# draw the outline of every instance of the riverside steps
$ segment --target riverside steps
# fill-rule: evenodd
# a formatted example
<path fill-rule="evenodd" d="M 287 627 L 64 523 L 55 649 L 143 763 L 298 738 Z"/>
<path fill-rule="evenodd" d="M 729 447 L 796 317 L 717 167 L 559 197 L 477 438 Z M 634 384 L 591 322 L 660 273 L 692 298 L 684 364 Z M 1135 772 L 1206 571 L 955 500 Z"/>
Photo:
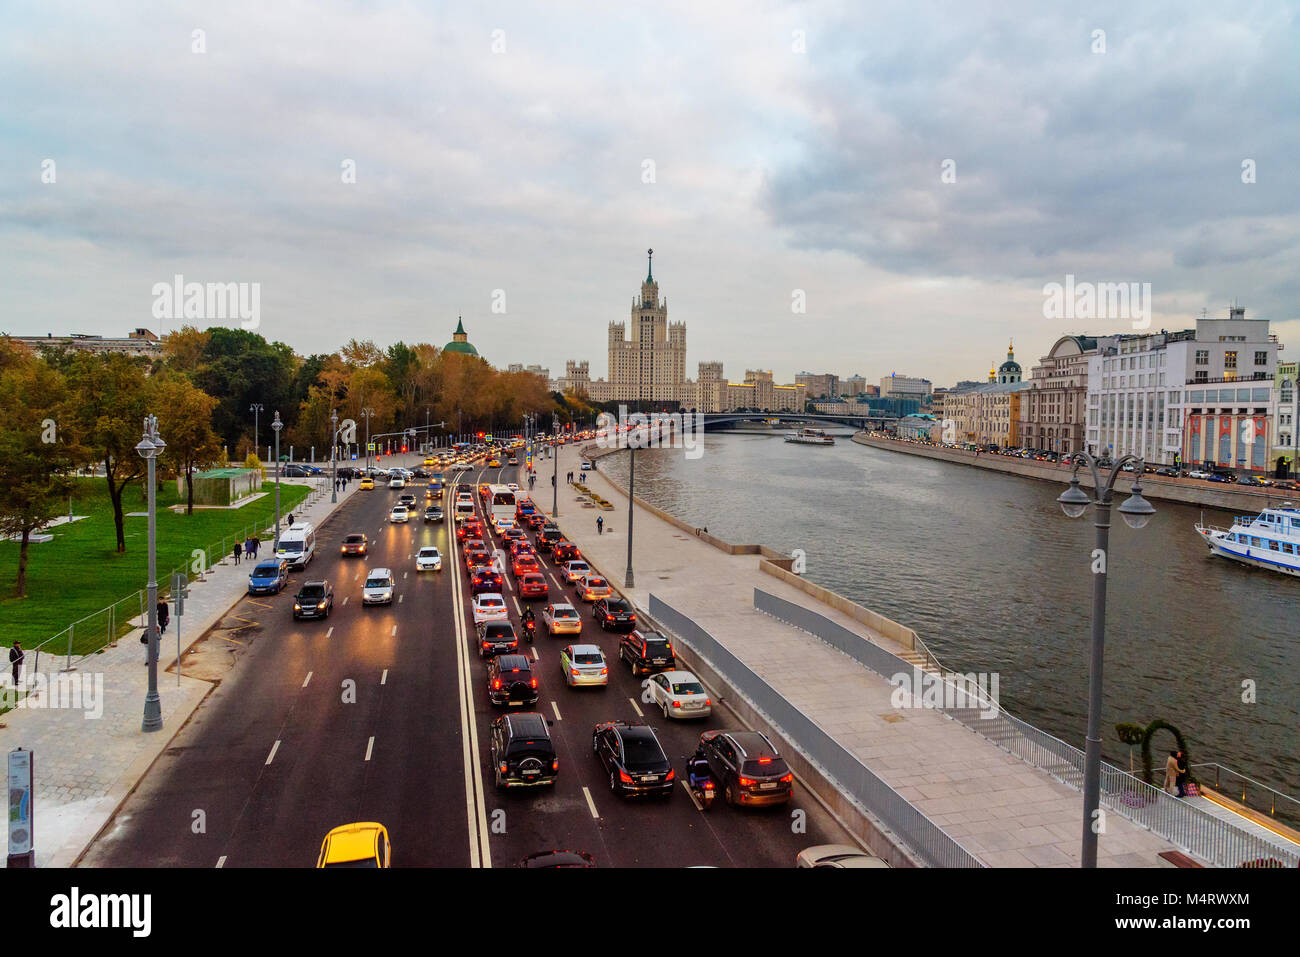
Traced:
<path fill-rule="evenodd" d="M 895 708 L 891 682 L 820 639 L 754 608 L 756 588 L 812 611 L 921 670 L 934 668 L 933 659 L 910 630 L 790 573 L 789 559 L 761 546 L 729 544 L 637 500 L 633 557 L 636 588 L 623 589 L 627 557 L 627 494 L 598 470 L 604 450 L 589 446 L 584 451 L 597 460 L 597 469 L 587 473 L 586 485 L 615 506 L 611 511 L 585 506 L 563 476 L 580 468 L 580 452 L 569 444 L 559 449 L 559 526 L 591 562 L 645 614 L 654 598 L 689 618 L 905 800 L 985 866 L 1079 866 L 1083 794 L 932 708 Z M 817 777 L 816 767 L 781 748 L 803 779 L 853 833 L 896 865 L 925 862 L 902 838 Z M 1113 812 L 1099 841 L 1100 866 L 1170 867 L 1160 855 L 1180 852 L 1201 865 L 1213 863 Z M 544 458 L 536 463 L 539 480 L 533 500 L 549 514 L 552 501 L 548 479 L 555 464 Z M 698 675 L 738 713 L 754 714 L 705 667 Z M 736 724 L 722 709 L 700 729 Z M 698 655 L 687 655 L 686 667 L 697 667 Z M 597 534 L 596 515 L 604 518 L 604 534 Z"/>
<path fill-rule="evenodd" d="M 1149 472 L 1140 478 L 1144 497 L 1180 503 L 1205 508 L 1221 509 L 1244 515 L 1253 515 L 1286 502 L 1300 502 L 1300 492 L 1266 488 L 1247 488 L 1224 483 L 1210 483 L 1197 479 L 1160 476 Z M 971 451 L 883 437 L 858 431 L 851 438 L 855 444 L 1042 480 L 1061 485 L 1063 492 L 1070 480 L 1072 466 L 1016 458 L 990 453 L 977 454 Z M 1123 473 L 1116 479 L 1116 495 L 1131 493 L 1132 479 L 1129 473 Z M 1091 488 L 1093 484 L 1091 470 L 1083 466 L 1078 473 L 1081 487 Z M 1106 470 L 1103 479 L 1110 473 Z"/>

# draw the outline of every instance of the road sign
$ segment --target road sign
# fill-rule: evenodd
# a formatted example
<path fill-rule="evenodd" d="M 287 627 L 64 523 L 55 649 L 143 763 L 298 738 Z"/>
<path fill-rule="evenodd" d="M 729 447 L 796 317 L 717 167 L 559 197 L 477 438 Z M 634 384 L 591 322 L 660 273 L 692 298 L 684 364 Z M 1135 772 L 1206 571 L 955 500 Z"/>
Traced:
<path fill-rule="evenodd" d="M 370 442 L 366 445 L 369 452 L 374 453 L 376 450 L 376 442 Z"/>
<path fill-rule="evenodd" d="M 493 440 L 493 435 L 488 433 L 485 437 L 485 438 L 487 442 L 492 442 Z"/>

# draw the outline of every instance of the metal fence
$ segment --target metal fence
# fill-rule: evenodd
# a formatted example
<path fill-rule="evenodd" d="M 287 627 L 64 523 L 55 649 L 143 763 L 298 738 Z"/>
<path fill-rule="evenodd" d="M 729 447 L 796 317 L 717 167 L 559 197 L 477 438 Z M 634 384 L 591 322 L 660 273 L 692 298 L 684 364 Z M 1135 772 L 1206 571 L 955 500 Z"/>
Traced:
<path fill-rule="evenodd" d="M 1246 831 L 1103 761 L 1101 779 L 1101 805 L 1218 866 L 1237 867 L 1259 860 L 1275 859 L 1288 867 L 1300 867 L 1300 852 Z M 1077 790 L 1082 790 L 1085 752 L 1005 712 L 977 686 L 959 676 L 932 677 L 939 687 L 935 709 L 1015 756 Z M 754 594 L 755 608 L 827 642 L 887 679 L 900 673 L 912 674 L 913 666 L 821 614 L 756 588 Z"/>
<path fill-rule="evenodd" d="M 147 626 L 147 589 L 142 588 L 74 622 L 58 633 L 26 651 L 24 669 L 30 673 L 38 671 L 53 672 L 72 668 L 74 660 L 99 651 L 127 635 Z M 260 537 L 274 525 L 273 509 L 203 549 L 203 563 L 198 565 L 198 556 L 188 565 L 175 567 L 167 571 L 158 570 L 158 595 L 160 599 L 170 599 L 173 576 L 183 572 L 190 581 L 232 556 L 235 542 L 242 542 L 255 535 Z M 308 497 L 293 507 L 302 510 L 330 493 L 329 480 L 313 482 Z"/>
<path fill-rule="evenodd" d="M 889 827 L 930 867 L 984 867 L 983 863 L 873 773 L 865 765 L 708 634 L 700 625 L 651 594 L 649 613 L 682 643 L 706 660 L 785 735 L 814 764 L 841 790 Z"/>

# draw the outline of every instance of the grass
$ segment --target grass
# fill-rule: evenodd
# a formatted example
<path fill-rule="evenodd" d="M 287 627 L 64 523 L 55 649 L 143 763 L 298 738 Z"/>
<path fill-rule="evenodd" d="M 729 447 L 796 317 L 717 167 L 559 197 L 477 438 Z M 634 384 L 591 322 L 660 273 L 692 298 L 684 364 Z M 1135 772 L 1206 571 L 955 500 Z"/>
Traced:
<path fill-rule="evenodd" d="M 50 529 L 54 541 L 29 545 L 26 599 L 13 598 L 20 549 L 16 542 L 0 541 L 0 613 L 6 647 L 17 638 L 28 651 L 74 624 L 72 654 L 93 652 L 126 630 L 126 620 L 141 613 L 136 593 L 147 586 L 147 518 L 124 517 L 126 553 L 117 554 L 113 511 L 104 479 L 79 479 L 72 513 L 89 517 Z M 175 481 L 168 481 L 157 496 L 157 569 L 160 591 L 166 591 L 173 570 L 191 572 L 194 549 L 204 549 L 210 566 L 229 553 L 236 536 L 248 535 L 250 528 L 270 528 L 274 520 L 274 492 L 236 510 L 197 510 L 191 515 L 169 511 L 168 506 L 185 502 L 177 495 Z M 295 509 L 310 493 L 305 485 L 281 484 L 281 514 Z M 132 486 L 123 493 L 123 513 L 146 511 L 147 507 L 142 486 Z M 62 654 L 68 651 L 65 637 L 44 650 Z M 120 601 L 111 617 L 104 609 Z"/>

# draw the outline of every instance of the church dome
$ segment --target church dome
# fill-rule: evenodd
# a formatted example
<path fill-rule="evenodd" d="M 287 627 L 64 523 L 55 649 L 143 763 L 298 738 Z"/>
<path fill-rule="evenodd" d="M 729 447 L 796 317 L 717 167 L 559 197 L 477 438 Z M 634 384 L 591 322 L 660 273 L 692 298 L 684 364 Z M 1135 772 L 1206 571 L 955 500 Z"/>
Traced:
<path fill-rule="evenodd" d="M 478 355 L 476 348 L 468 342 L 467 334 L 463 327 L 463 321 L 458 316 L 458 325 L 453 336 L 453 340 L 449 342 L 443 347 L 443 351 L 448 352 L 455 352 L 470 355 Z"/>

